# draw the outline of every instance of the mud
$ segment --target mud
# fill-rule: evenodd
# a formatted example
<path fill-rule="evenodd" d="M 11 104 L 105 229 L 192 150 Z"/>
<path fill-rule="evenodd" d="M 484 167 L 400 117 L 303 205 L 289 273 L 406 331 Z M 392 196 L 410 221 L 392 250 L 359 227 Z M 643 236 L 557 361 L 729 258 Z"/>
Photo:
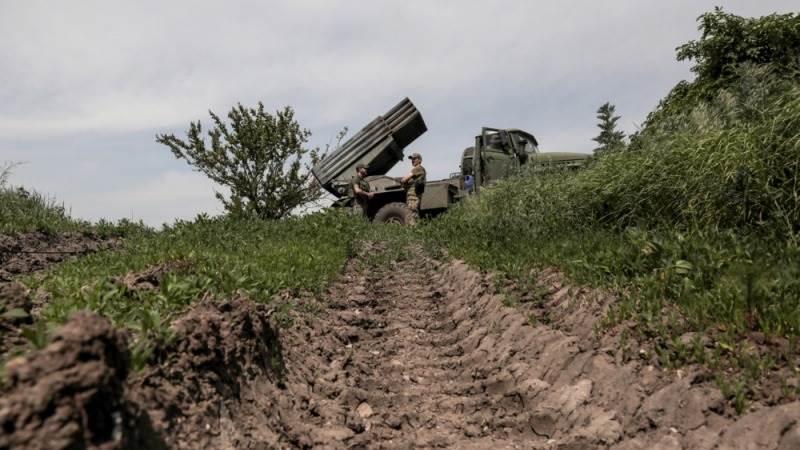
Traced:
<path fill-rule="evenodd" d="M 285 316 L 241 297 L 228 301 L 205 299 L 172 326 L 177 338 L 146 371 L 124 378 L 126 359 L 112 350 L 121 346 L 115 339 L 90 339 L 90 348 L 111 348 L 86 353 L 66 351 L 64 338 L 39 353 L 55 361 L 74 361 L 56 367 L 79 367 L 78 361 L 102 362 L 91 376 L 58 378 L 75 381 L 67 391 L 37 388 L 47 376 L 36 355 L 16 363 L 13 378 L 13 389 L 0 402 L 0 442 L 24 443 L 18 448 L 73 448 L 48 444 L 35 432 L 57 423 L 86 448 L 156 448 L 268 449 L 273 448 L 501 448 L 574 449 L 580 448 L 669 449 L 800 448 L 800 401 L 772 407 L 758 404 L 742 416 L 731 416 L 725 400 L 705 372 L 690 369 L 666 373 L 646 360 L 623 362 L 614 333 L 596 337 L 593 329 L 614 297 L 599 292 L 570 286 L 557 272 L 540 273 L 535 306 L 509 307 L 503 295 L 495 293 L 492 280 L 461 263 L 441 263 L 418 254 L 410 271 L 408 261 L 398 261 L 382 267 L 370 267 L 354 258 L 321 303 L 309 297 L 293 299 L 296 307 Z M 94 405 L 80 399 L 97 398 L 83 392 L 103 392 L 104 416 L 121 417 L 115 432 L 86 433 L 87 413 Z M 33 410 L 30 392 L 50 392 L 55 405 L 68 404 L 70 409 L 47 407 Z"/>
<path fill-rule="evenodd" d="M 99 235 L 73 232 L 52 234 L 34 232 L 15 235 L 0 235 L 0 283 L 9 282 L 15 277 L 32 273 L 43 269 L 53 264 L 88 253 L 117 246 L 121 241 L 117 238 L 106 238 Z"/>
<path fill-rule="evenodd" d="M 33 318 L 42 307 L 46 299 L 35 296 L 21 283 L 14 281 L 15 278 L 40 271 L 54 264 L 89 253 L 118 246 L 122 241 L 118 238 L 107 238 L 95 234 L 73 233 L 50 234 L 36 232 L 13 235 L 0 235 L 0 356 L 15 347 L 25 345 L 26 341 L 22 336 L 20 327 L 31 323 Z"/>
<path fill-rule="evenodd" d="M 123 385 L 128 373 L 129 355 L 125 338 L 104 319 L 92 314 L 80 313 L 56 332 L 50 345 L 30 358 L 20 358 L 9 361 L 6 367 L 9 389 L 0 400 L 0 449 L 30 450 L 37 449 L 66 449 L 89 448 L 101 449 L 124 448 L 158 448 L 158 438 L 150 426 L 147 416 L 123 400 Z"/>

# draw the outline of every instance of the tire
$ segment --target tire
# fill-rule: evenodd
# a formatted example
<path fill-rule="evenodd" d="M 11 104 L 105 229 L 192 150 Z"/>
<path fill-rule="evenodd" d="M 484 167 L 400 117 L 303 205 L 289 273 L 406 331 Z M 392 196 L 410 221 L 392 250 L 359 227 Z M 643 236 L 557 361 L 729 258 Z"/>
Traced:
<path fill-rule="evenodd" d="M 414 225 L 415 219 L 413 212 L 405 203 L 397 202 L 392 203 L 389 203 L 380 208 L 373 218 L 373 223 L 393 223 L 403 225 Z"/>

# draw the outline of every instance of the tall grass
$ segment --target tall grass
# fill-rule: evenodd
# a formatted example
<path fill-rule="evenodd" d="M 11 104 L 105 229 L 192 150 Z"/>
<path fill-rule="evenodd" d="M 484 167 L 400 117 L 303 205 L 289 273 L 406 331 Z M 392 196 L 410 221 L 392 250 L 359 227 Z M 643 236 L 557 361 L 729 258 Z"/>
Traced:
<path fill-rule="evenodd" d="M 8 233 L 30 231 L 46 231 L 81 228 L 86 225 L 70 218 L 63 205 L 59 205 L 53 200 L 47 198 L 39 193 L 21 188 L 15 188 L 8 185 L 13 169 L 18 164 L 6 163 L 0 170 L 0 233 Z"/>
<path fill-rule="evenodd" d="M 9 184 L 13 168 L 19 164 L 7 163 L 0 167 L 0 234 L 7 234 L 31 232 L 55 233 L 62 232 L 78 232 L 97 233 L 103 235 L 124 235 L 144 228 L 143 224 L 124 219 L 115 223 L 105 220 L 92 223 L 71 217 L 69 210 L 63 204 L 39 192 L 21 187 L 14 187 Z"/>
<path fill-rule="evenodd" d="M 578 282 L 615 289 L 624 294 L 606 319 L 606 325 L 634 318 L 639 339 L 652 341 L 664 365 L 689 356 L 674 350 L 681 335 L 687 332 L 710 333 L 723 343 L 716 349 L 716 366 L 756 367 L 745 386 L 773 366 L 749 355 L 720 356 L 718 348 L 733 348 L 755 332 L 796 342 L 800 336 L 800 184 L 800 83 L 773 77 L 768 68 L 745 67 L 738 82 L 709 100 L 649 125 L 628 150 L 603 155 L 581 172 L 518 176 L 469 199 L 422 230 L 430 242 L 471 263 L 518 277 L 527 277 L 533 269 L 556 265 Z M 784 357 L 796 363 L 794 354 Z"/>
<path fill-rule="evenodd" d="M 800 163 L 800 84 L 773 76 L 768 67 L 750 67 L 740 68 L 738 82 L 721 91 L 710 101 L 699 104 L 647 129 L 633 150 L 606 155 L 593 169 L 580 174 L 568 184 L 570 197 L 579 201 L 593 220 L 615 227 L 668 225 L 689 229 L 733 229 L 793 237 L 800 228 L 800 204 L 798 180 Z"/>

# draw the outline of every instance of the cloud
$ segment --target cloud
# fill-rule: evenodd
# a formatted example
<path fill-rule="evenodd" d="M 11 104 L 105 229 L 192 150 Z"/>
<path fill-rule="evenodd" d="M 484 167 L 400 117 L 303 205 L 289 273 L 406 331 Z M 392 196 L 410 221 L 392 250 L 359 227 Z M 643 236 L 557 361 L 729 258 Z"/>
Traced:
<path fill-rule="evenodd" d="M 674 47 L 697 37 L 695 17 L 720 2 L 685 0 L 658 3 L 632 0 L 605 2 L 566 0 L 556 3 L 505 0 L 496 2 L 399 0 L 395 1 L 206 1 L 134 2 L 86 1 L 65 3 L 30 0 L 0 3 L 0 158 L 32 161 L 18 172 L 20 181 L 46 190 L 73 205 L 76 213 L 129 216 L 112 197 L 96 198 L 93 193 L 107 188 L 132 193 L 146 185 L 167 187 L 165 175 L 191 172 L 152 140 L 157 132 L 183 133 L 191 119 L 207 122 L 209 109 L 222 114 L 238 101 L 250 105 L 262 100 L 270 110 L 292 104 L 301 123 L 314 132 L 312 144 L 323 146 L 344 125 L 354 131 L 408 95 L 422 112 L 430 130 L 413 145 L 425 154 L 430 177 L 442 177 L 457 169 L 459 155 L 482 126 L 519 127 L 535 133 L 545 150 L 591 151 L 596 108 L 607 100 L 616 104 L 626 131 L 630 132 L 678 80 L 689 77 L 688 64 L 674 62 Z M 739 1 L 722 2 L 726 9 L 745 16 L 796 9 L 795 1 Z M 135 213 L 160 221 L 176 217 L 154 191 L 152 201 L 135 207 Z"/>

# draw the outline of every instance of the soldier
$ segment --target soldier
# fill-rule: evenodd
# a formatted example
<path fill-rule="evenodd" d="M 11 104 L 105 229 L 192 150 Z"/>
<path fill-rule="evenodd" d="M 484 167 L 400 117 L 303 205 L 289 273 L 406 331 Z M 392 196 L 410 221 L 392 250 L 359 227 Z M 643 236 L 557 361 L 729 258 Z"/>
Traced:
<path fill-rule="evenodd" d="M 358 164 L 356 167 L 356 175 L 351 180 L 349 187 L 349 194 L 354 200 L 353 205 L 353 209 L 355 213 L 366 217 L 368 209 L 368 200 L 374 196 L 374 193 L 370 192 L 370 187 L 369 182 L 364 179 L 367 176 L 368 166 L 364 164 Z"/>
<path fill-rule="evenodd" d="M 412 211 L 415 217 L 419 217 L 419 208 L 426 181 L 426 172 L 421 163 L 422 158 L 420 154 L 415 152 L 408 156 L 412 163 L 412 168 L 409 174 L 401 178 L 401 182 L 406 190 L 406 204 Z"/>

